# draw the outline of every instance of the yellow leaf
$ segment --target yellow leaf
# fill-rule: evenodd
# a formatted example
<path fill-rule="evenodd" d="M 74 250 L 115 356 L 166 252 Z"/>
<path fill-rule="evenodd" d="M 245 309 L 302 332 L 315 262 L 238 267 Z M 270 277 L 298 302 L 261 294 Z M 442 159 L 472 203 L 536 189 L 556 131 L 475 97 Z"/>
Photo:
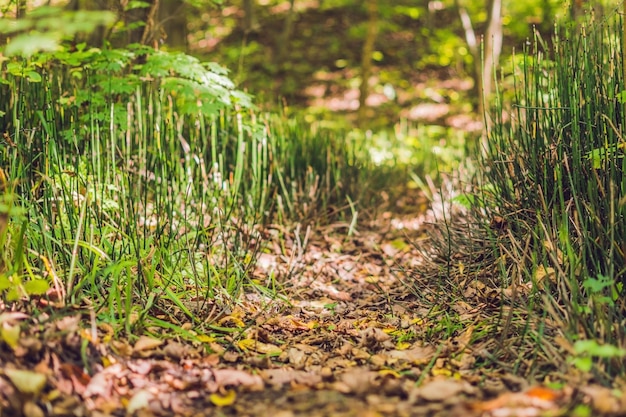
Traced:
<path fill-rule="evenodd" d="M 46 385 L 47 379 L 46 375 L 38 373 L 32 371 L 12 369 L 5 369 L 4 371 L 5 375 L 9 378 L 13 385 L 23 394 L 38 395 L 44 387 Z"/>
<path fill-rule="evenodd" d="M 98 344 L 98 339 L 97 334 L 95 340 L 94 340 L 92 331 L 89 329 L 82 329 L 81 328 L 80 333 L 81 338 L 86 340 L 94 344 Z"/>
<path fill-rule="evenodd" d="M 198 335 L 197 338 L 197 340 L 203 343 L 210 343 L 215 341 L 216 339 L 213 337 L 206 335 Z"/>
<path fill-rule="evenodd" d="M 236 397 L 236 393 L 234 390 L 230 390 L 225 393 L 227 394 L 221 395 L 216 393 L 209 395 L 209 399 L 211 403 L 218 407 L 230 406 L 235 403 Z"/>
<path fill-rule="evenodd" d="M 256 344 L 256 341 L 252 339 L 243 339 L 239 341 L 238 340 L 237 344 L 239 348 L 245 351 L 253 349 L 255 344 Z"/>
<path fill-rule="evenodd" d="M 393 370 L 388 369 L 384 369 L 379 371 L 378 370 L 378 374 L 382 376 L 390 375 L 396 378 L 400 378 L 401 377 L 399 373 Z"/>
<path fill-rule="evenodd" d="M 0 331 L 0 335 L 3 341 L 10 347 L 14 349 L 18 346 L 20 337 L 20 333 L 21 333 L 19 325 L 10 325 L 5 322 Z"/>
<path fill-rule="evenodd" d="M 411 343 L 405 342 L 398 342 L 396 345 L 396 349 L 399 350 L 404 350 L 408 349 L 411 345 Z"/>
<path fill-rule="evenodd" d="M 452 371 L 448 369 L 442 368 L 436 369 L 438 368 L 433 368 L 431 372 L 433 376 L 452 376 Z"/>
<path fill-rule="evenodd" d="M 310 329 L 315 329 L 320 327 L 320 325 L 318 321 L 309 321 L 311 322 L 307 322 L 306 326 Z"/>
<path fill-rule="evenodd" d="M 241 328 L 245 327 L 245 323 L 239 318 L 233 315 L 229 315 L 224 317 L 219 320 L 218 324 L 223 327 L 232 327 Z"/>
<path fill-rule="evenodd" d="M 283 350 L 274 345 L 265 343 L 252 339 L 243 339 L 238 342 L 238 345 L 242 350 L 247 351 L 251 350 L 252 351 L 263 354 L 275 354 L 279 355 Z"/>
<path fill-rule="evenodd" d="M 395 249 L 400 250 L 400 251 L 405 249 L 409 246 L 408 245 L 403 239 L 396 239 L 391 242 L 391 246 Z"/>

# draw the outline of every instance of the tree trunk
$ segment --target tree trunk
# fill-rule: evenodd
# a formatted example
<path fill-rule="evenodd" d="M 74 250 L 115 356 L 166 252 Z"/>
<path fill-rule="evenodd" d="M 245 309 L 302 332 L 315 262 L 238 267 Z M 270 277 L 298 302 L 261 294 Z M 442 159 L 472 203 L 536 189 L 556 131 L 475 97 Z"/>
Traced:
<path fill-rule="evenodd" d="M 372 70 L 372 57 L 378 32 L 378 21 L 379 19 L 378 0 L 367 0 L 366 4 L 368 15 L 367 30 L 366 37 L 363 44 L 361 55 L 361 82 L 359 90 L 358 124 L 361 126 L 365 123 L 367 116 L 366 100 L 369 95 L 369 81 Z"/>
<path fill-rule="evenodd" d="M 277 51 L 275 61 L 277 67 L 280 67 L 285 58 L 287 54 L 287 50 L 293 29 L 293 25 L 295 20 L 295 0 L 290 0 L 290 7 L 284 22 L 283 30 L 281 34 L 278 39 L 277 47 Z"/>
<path fill-rule="evenodd" d="M 153 38 L 154 19 L 153 18 L 158 8 L 159 0 L 144 0 L 144 2 L 149 3 L 148 7 L 135 8 L 124 12 L 124 20 L 127 27 L 134 26 L 143 21 L 144 24 L 128 30 L 127 41 L 128 44 L 137 43 L 145 43 L 149 41 Z"/>
<path fill-rule="evenodd" d="M 484 153 L 487 148 L 487 137 L 486 132 L 489 128 L 489 120 L 486 116 L 487 104 L 493 88 L 494 66 L 498 64 L 501 52 L 503 35 L 502 30 L 502 0 L 489 0 L 487 5 L 488 9 L 488 18 L 485 33 L 481 40 L 482 48 L 480 47 L 478 38 L 472 26 L 471 19 L 465 8 L 460 4 L 459 0 L 455 0 L 469 49 L 473 57 L 474 63 L 474 71 L 475 89 L 478 100 L 477 107 L 477 111 L 487 124 L 482 139 L 482 149 Z"/>
<path fill-rule="evenodd" d="M 26 13 L 27 0 L 16 0 L 16 19 L 20 19 L 25 17 Z"/>
<path fill-rule="evenodd" d="M 160 5 L 158 13 L 158 24 L 155 28 L 155 32 L 160 39 L 166 39 L 166 43 L 173 48 L 186 50 L 187 46 L 187 3 L 176 0 L 160 0 Z"/>
<path fill-rule="evenodd" d="M 482 115 L 486 109 L 485 107 L 492 92 L 492 86 L 494 79 L 494 67 L 498 64 L 502 48 L 502 40 L 503 36 L 502 29 L 502 0 L 490 0 L 488 12 L 488 24 L 485 35 L 484 44 L 484 60 L 482 68 L 483 90 L 481 94 L 482 103 L 479 107 Z"/>
<path fill-rule="evenodd" d="M 243 0 L 244 16 L 244 31 L 246 34 L 248 33 L 257 31 L 259 26 L 256 15 L 256 6 L 253 0 Z"/>

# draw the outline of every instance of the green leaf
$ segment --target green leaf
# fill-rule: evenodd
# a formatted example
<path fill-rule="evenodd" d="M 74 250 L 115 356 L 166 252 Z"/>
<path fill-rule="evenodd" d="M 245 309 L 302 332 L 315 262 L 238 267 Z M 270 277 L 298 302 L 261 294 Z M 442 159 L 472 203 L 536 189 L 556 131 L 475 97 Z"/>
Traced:
<path fill-rule="evenodd" d="M 590 356 L 594 356 L 598 357 L 607 358 L 621 357 L 626 356 L 626 350 L 617 347 L 613 345 L 608 344 L 600 345 L 597 341 L 593 340 L 578 340 L 574 345 L 574 350 L 576 354 L 581 355 L 585 354 Z"/>
<path fill-rule="evenodd" d="M 25 76 L 29 81 L 34 82 L 41 82 L 42 80 L 42 78 L 40 74 L 34 71 L 29 71 L 25 73 Z"/>
<path fill-rule="evenodd" d="M 36 53 L 42 51 L 54 51 L 59 49 L 60 45 L 60 37 L 58 33 L 47 33 L 33 32 L 31 33 L 18 35 L 6 46 L 5 50 L 6 56 L 17 56 L 30 57 Z"/>
<path fill-rule="evenodd" d="M 596 279 L 590 278 L 583 281 L 583 287 L 588 289 L 592 292 L 595 293 L 599 292 L 604 288 L 606 287 L 606 284 Z"/>
<path fill-rule="evenodd" d="M 26 289 L 27 294 L 32 295 L 42 295 L 46 293 L 49 288 L 49 284 L 47 280 L 41 279 L 32 279 L 34 280 L 27 281 L 24 285 L 25 291 Z"/>
<path fill-rule="evenodd" d="M 475 201 L 475 196 L 472 195 L 467 193 L 463 193 L 465 194 L 460 194 L 454 197 L 451 201 L 457 203 L 462 206 L 468 209 L 469 209 L 474 205 Z"/>
<path fill-rule="evenodd" d="M 6 300 L 9 301 L 15 301 L 19 300 L 20 296 L 20 294 L 18 291 L 17 286 L 11 286 L 7 292 L 6 295 Z"/>
<path fill-rule="evenodd" d="M 131 0 L 128 4 L 124 9 L 126 11 L 143 8 L 148 8 L 150 7 L 150 3 L 143 1 Z"/>
<path fill-rule="evenodd" d="M 7 34 L 18 32 L 28 29 L 32 26 L 33 22 L 29 19 L 23 19 L 17 20 L 2 18 L 0 21 L 0 33 Z"/>
<path fill-rule="evenodd" d="M 589 357 L 577 357 L 572 360 L 572 363 L 580 370 L 584 372 L 588 372 L 592 369 L 593 363 L 591 358 Z"/>
<path fill-rule="evenodd" d="M 0 291 L 3 291 L 10 288 L 13 284 L 12 283 L 6 275 L 2 274 L 1 276 L 0 274 Z"/>

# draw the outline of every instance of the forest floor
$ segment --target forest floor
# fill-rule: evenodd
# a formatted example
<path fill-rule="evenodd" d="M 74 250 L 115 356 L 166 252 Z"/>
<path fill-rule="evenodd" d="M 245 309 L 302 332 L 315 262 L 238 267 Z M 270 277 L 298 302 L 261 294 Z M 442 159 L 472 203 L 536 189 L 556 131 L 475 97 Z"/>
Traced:
<path fill-rule="evenodd" d="M 553 322 L 531 318 L 522 303 L 504 303 L 498 284 L 474 278 L 481 274 L 462 258 L 446 265 L 432 250 L 431 240 L 438 230 L 434 223 L 442 219 L 442 211 L 416 191 L 367 221 L 362 221 L 350 236 L 350 224 L 338 223 L 312 229 L 299 226 L 270 226 L 265 232 L 269 249 L 259 257 L 253 277 L 262 283 L 279 282 L 278 299 L 251 292 L 235 304 L 199 300 L 187 307 L 207 322 L 182 324 L 191 334 L 197 325 L 212 329 L 211 336 L 193 340 L 164 333 L 163 328 L 145 329 L 152 336 L 119 336 L 108 324 L 95 322 L 95 306 L 60 307 L 38 298 L 12 309 L 0 304 L 0 329 L 4 343 L 0 344 L 0 416 L 304 416 L 483 416 L 487 417 L 540 416 L 626 416 L 626 383 L 616 380 L 613 390 L 592 382 L 570 365 L 554 360 L 570 349 Z M 223 27 L 223 15 L 210 22 L 216 30 L 230 30 L 221 38 L 196 39 L 193 51 L 219 57 L 234 56 L 230 65 L 242 86 L 268 103 L 270 97 L 286 96 L 286 103 L 348 115 L 355 113 L 359 40 L 339 35 L 366 18 L 355 11 L 339 16 L 312 9 L 300 12 L 284 68 L 272 68 L 273 42 L 280 36 L 284 16 L 265 12 L 262 31 L 248 35 L 245 48 L 241 32 Z M 463 61 L 445 70 L 414 66 L 419 59 L 439 52 L 427 33 L 422 40 L 413 36 L 415 22 L 404 17 L 399 29 L 379 41 L 384 58 L 374 70 L 370 113 L 375 124 L 388 127 L 401 118 L 469 130 L 477 128 L 468 100 L 472 84 L 462 72 Z M 524 327 L 537 327 L 553 341 L 521 339 Z M 384 85 L 392 85 L 395 99 L 384 94 Z M 454 17 L 448 13 L 439 22 L 453 22 Z M 239 48 L 248 54 L 231 53 Z"/>
<path fill-rule="evenodd" d="M 420 194 L 397 200 L 404 207 L 396 212 L 386 210 L 348 237 L 348 225 L 340 223 L 316 229 L 274 227 L 266 230 L 270 251 L 261 255 L 253 276 L 262 281 L 273 274 L 283 286 L 278 301 L 253 292 L 237 303 L 226 306 L 213 299 L 202 307 L 203 314 L 213 325 L 213 336 L 192 342 L 169 336 L 161 329 L 148 329 L 155 337 L 115 337 L 107 324 L 96 324 L 90 304 L 62 309 L 35 299 L 14 311 L 5 310 L 0 316 L 4 333 L 20 322 L 23 332 L 14 346 L 1 345 L 0 354 L 4 378 L 0 378 L 0 416 L 273 416 L 543 416 L 626 415 L 626 392 L 591 384 L 570 367 L 555 368 L 544 352 L 508 343 L 519 335 L 501 319 L 501 301 L 496 292 L 475 280 L 446 280 L 429 253 L 429 236 L 436 234 L 437 202 L 426 211 L 427 201 Z M 554 331 L 546 321 L 546 334 Z"/>

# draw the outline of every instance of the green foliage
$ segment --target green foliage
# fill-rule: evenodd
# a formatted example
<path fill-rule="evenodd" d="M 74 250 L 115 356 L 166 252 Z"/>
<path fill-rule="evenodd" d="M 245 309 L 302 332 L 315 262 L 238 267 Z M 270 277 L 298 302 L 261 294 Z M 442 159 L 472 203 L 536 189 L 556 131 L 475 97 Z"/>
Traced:
<path fill-rule="evenodd" d="M 584 27 L 580 33 L 574 28 L 568 29 L 548 46 L 537 35 L 532 49 L 521 61 L 521 67 L 517 70 L 515 104 L 505 120 L 500 102 L 489 139 L 482 186 L 474 201 L 477 212 L 487 212 L 490 222 L 497 218 L 506 235 L 498 240 L 500 254 L 509 266 L 502 277 L 503 287 L 509 287 L 517 274 L 533 286 L 532 294 L 540 299 L 529 301 L 529 307 L 538 301 L 557 323 L 562 323 L 569 337 L 575 340 L 588 339 L 600 345 L 623 347 L 623 330 L 620 325 L 626 317 L 624 286 L 626 282 L 626 206 L 624 202 L 626 186 L 623 140 L 624 106 L 618 99 L 624 89 L 622 75 L 621 24 L 608 20 Z M 604 376 L 625 372 L 623 363 L 598 353 L 603 351 L 584 345 L 591 355 L 601 359 L 594 370 Z M 511 251 L 508 245 L 509 241 L 527 242 L 525 251 Z M 577 366 L 588 371 L 591 357 L 577 360 Z"/>
<path fill-rule="evenodd" d="M 78 33 L 89 33 L 99 26 L 112 24 L 115 18 L 113 12 L 103 11 L 69 11 L 56 7 L 44 6 L 35 9 L 26 16 L 18 20 L 6 18 L 0 18 L 0 34 L 11 35 L 10 41 L 4 48 L 4 55 L 11 56 L 33 57 L 37 52 L 48 51 L 60 50 L 63 41 L 70 39 Z"/>
<path fill-rule="evenodd" d="M 208 331 L 211 324 L 198 314 L 207 302 L 227 306 L 245 292 L 254 291 L 273 296 L 278 289 L 273 277 L 260 281 L 250 275 L 262 244 L 259 227 L 269 221 L 317 220 L 327 215 L 329 206 L 343 206 L 348 191 L 357 189 L 359 162 L 340 134 L 278 116 L 255 113 L 250 96 L 235 89 L 224 68 L 182 54 L 161 52 L 135 45 L 122 49 L 99 49 L 80 44 L 30 58 L 17 58 L 6 62 L 0 89 L 5 140 L 0 145 L 0 165 L 16 186 L 9 203 L 0 206 L 0 219 L 12 218 L 0 235 L 3 252 L 0 287 L 4 301 L 13 302 L 53 290 L 57 298 L 71 304 L 87 298 L 94 303 L 99 320 L 115 324 L 116 331 L 137 332 L 152 324 L 168 326 L 153 313 L 168 310 L 173 315 L 204 324 L 196 332 Z M 20 206 L 23 214 L 18 219 L 12 210 Z M 190 298 L 203 301 L 190 304 Z"/>
<path fill-rule="evenodd" d="M 48 281 L 35 274 L 28 265 L 28 260 L 25 254 L 25 244 L 24 240 L 26 219 L 24 209 L 16 204 L 16 197 L 10 190 L 4 189 L 9 185 L 1 181 L 4 175 L 0 170 L 0 190 L 4 190 L 0 195 L 0 296 L 7 301 L 15 301 L 21 298 L 35 295 L 42 296 L 50 287 Z"/>
<path fill-rule="evenodd" d="M 623 360 L 622 358 L 626 357 L 626 349 L 621 348 L 611 345 L 600 345 L 596 340 L 578 340 L 574 345 L 574 355 L 570 357 L 570 362 L 580 370 L 584 372 L 590 372 L 593 368 L 594 364 L 592 359 L 596 358 L 611 359 Z"/>

